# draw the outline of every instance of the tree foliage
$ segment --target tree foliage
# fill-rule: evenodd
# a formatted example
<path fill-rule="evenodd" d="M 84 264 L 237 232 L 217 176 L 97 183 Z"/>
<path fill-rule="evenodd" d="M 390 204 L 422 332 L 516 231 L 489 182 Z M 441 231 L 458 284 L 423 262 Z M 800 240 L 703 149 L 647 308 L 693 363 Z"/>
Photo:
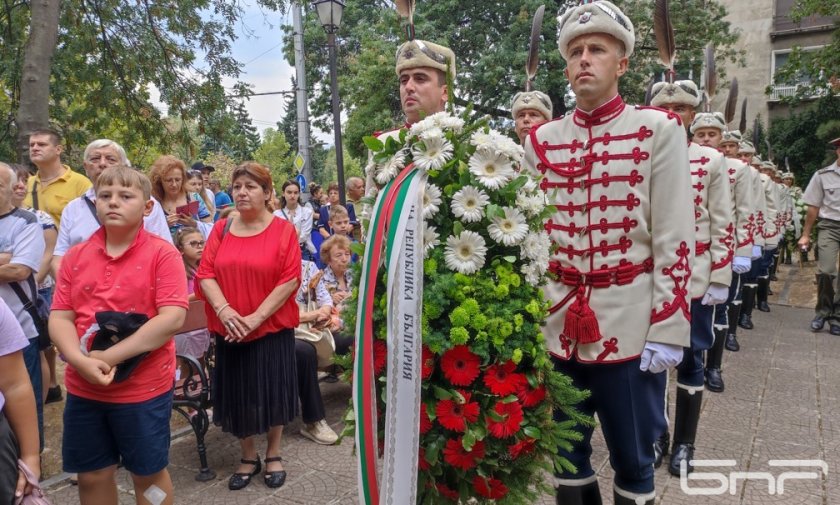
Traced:
<path fill-rule="evenodd" d="M 70 154 L 106 132 L 132 152 L 153 145 L 165 150 L 182 141 L 186 132 L 168 129 L 161 113 L 152 105 L 150 93 L 152 84 L 160 93 L 160 99 L 168 108 L 168 115 L 182 119 L 185 124 L 197 124 L 200 134 L 213 123 L 217 111 L 229 110 L 235 103 L 234 97 L 249 88 L 240 82 L 232 94 L 222 86 L 223 78 L 238 78 L 241 66 L 230 54 L 243 8 L 240 0 L 184 0 L 173 2 L 106 0 L 62 0 L 58 39 L 51 70 L 50 119 L 65 133 L 67 150 Z M 0 17 L 0 80 L 6 99 L 0 102 L 0 157 L 15 159 L 14 138 L 22 133 L 13 119 L 19 109 L 22 85 L 23 48 L 27 45 L 31 3 L 27 2 L 8 2 Z M 274 9 L 285 7 L 285 0 L 258 0 L 261 5 Z M 210 133 L 224 135 L 231 130 L 217 130 Z"/>
<path fill-rule="evenodd" d="M 275 185 L 281 184 L 295 175 L 295 170 L 292 163 L 293 154 L 290 146 L 283 133 L 273 128 L 267 128 L 263 133 L 263 137 L 259 147 L 255 150 L 253 158 L 256 161 L 266 166 L 270 169 Z"/>
<path fill-rule="evenodd" d="M 814 172 L 834 161 L 834 150 L 827 142 L 840 136 L 840 97 L 830 95 L 820 99 L 801 112 L 794 114 L 787 118 L 775 120 L 770 127 L 769 141 L 774 148 L 776 162 L 783 164 L 786 157 L 799 184 L 807 184 Z"/>
<path fill-rule="evenodd" d="M 555 116 L 564 113 L 569 95 L 568 83 L 563 74 L 565 65 L 557 49 L 555 13 L 563 11 L 567 4 L 578 2 L 533 0 L 437 0 L 419 3 L 415 17 L 417 37 L 447 45 L 455 51 L 457 62 L 456 103 L 471 105 L 478 114 L 489 114 L 498 120 L 509 119 L 509 103 L 515 93 L 522 90 L 532 16 L 538 6 L 545 3 L 548 10 L 542 29 L 541 64 L 535 87 L 548 93 L 555 105 Z M 394 63 L 396 49 L 404 39 L 403 28 L 391 1 L 359 0 L 348 3 L 337 39 L 339 84 L 347 119 L 344 131 L 349 154 L 360 158 L 366 155 L 362 138 L 378 130 L 387 130 L 400 124 L 402 119 Z M 711 0 L 703 2 L 670 2 L 678 46 L 678 74 L 700 77 L 702 49 L 709 40 L 716 43 L 718 60 L 741 61 L 741 55 L 731 48 L 738 36 L 724 19 L 726 12 L 718 2 Z M 621 90 L 628 101 L 641 102 L 649 78 L 662 72 L 652 32 L 652 3 L 648 0 L 627 0 L 620 5 L 636 26 L 637 44 L 630 71 L 622 80 Z M 314 124 L 325 131 L 331 129 L 326 36 L 313 8 L 308 8 L 304 20 L 304 44 L 307 57 L 307 82 L 314 83 L 310 99 L 310 109 Z M 287 28 L 286 59 L 293 61 L 291 28 Z"/>

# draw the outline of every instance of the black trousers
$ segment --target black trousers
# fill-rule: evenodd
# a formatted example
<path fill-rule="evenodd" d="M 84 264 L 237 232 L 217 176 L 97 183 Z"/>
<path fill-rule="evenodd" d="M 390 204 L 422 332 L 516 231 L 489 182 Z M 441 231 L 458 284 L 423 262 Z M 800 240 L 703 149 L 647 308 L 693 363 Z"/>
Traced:
<path fill-rule="evenodd" d="M 295 338 L 295 354 L 297 365 L 299 396 L 303 423 L 310 424 L 325 419 L 325 410 L 318 380 L 318 370 L 316 350 L 313 345 L 308 342 Z"/>

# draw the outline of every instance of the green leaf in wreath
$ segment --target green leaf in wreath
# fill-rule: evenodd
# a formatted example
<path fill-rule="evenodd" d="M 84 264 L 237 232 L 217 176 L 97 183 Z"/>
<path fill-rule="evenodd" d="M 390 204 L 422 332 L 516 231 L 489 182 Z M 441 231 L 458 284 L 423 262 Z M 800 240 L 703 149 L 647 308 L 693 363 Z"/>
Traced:
<path fill-rule="evenodd" d="M 471 451 L 476 442 L 476 438 L 474 433 L 471 429 L 467 429 L 462 439 L 462 444 L 463 448 L 467 451 Z"/>
<path fill-rule="evenodd" d="M 365 247 L 363 243 L 357 242 L 352 242 L 350 246 L 351 252 L 360 256 L 363 256 Z"/>
<path fill-rule="evenodd" d="M 514 193 L 523 187 L 528 181 L 528 177 L 523 175 L 524 176 L 520 176 L 507 185 L 506 189 Z"/>
<path fill-rule="evenodd" d="M 513 263 L 512 264 L 516 262 L 516 257 L 514 256 L 504 256 L 503 259 L 509 263 Z"/>
<path fill-rule="evenodd" d="M 501 400 L 502 402 L 503 403 L 508 404 L 514 402 L 518 400 L 518 398 L 515 394 L 511 394 Z"/>
<path fill-rule="evenodd" d="M 452 398 L 452 393 L 445 389 L 438 386 L 433 385 L 433 389 L 435 396 L 438 400 L 447 400 Z"/>
<path fill-rule="evenodd" d="M 533 426 L 526 426 L 523 430 L 526 436 L 527 436 L 536 440 L 539 440 L 541 437 L 541 432 L 537 427 Z"/>
<path fill-rule="evenodd" d="M 458 221 L 455 221 L 453 225 L 453 234 L 456 236 L 460 235 L 464 230 L 464 226 L 462 222 Z"/>
<path fill-rule="evenodd" d="M 364 136 L 363 141 L 368 148 L 372 151 L 379 151 L 383 150 L 385 146 L 382 141 L 374 136 Z"/>

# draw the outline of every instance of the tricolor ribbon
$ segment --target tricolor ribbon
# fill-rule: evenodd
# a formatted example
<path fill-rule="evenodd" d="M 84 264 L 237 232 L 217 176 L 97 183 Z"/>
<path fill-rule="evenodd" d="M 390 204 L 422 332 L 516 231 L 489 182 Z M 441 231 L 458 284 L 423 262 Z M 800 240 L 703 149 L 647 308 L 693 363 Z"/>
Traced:
<path fill-rule="evenodd" d="M 357 463 L 360 505 L 396 504 L 411 504 L 416 502 L 421 382 L 421 336 L 423 260 L 423 243 L 422 198 L 426 175 L 410 165 L 380 191 L 372 210 L 359 288 L 354 369 L 353 397 L 356 428 L 355 440 L 358 453 Z M 387 401 L 384 452 L 381 477 L 382 487 L 376 470 L 378 452 L 376 395 L 373 352 L 375 338 L 373 317 L 379 268 L 385 263 L 387 269 Z"/>

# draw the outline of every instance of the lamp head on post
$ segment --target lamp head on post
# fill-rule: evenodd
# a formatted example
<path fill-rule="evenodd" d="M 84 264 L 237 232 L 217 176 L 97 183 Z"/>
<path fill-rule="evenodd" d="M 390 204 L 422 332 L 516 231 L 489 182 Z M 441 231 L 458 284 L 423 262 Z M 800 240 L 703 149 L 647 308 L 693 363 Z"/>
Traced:
<path fill-rule="evenodd" d="M 316 0 L 314 3 L 321 23 L 323 27 L 328 34 L 335 34 L 338 30 L 340 26 L 342 18 L 343 10 L 346 4 L 344 0 Z"/>

